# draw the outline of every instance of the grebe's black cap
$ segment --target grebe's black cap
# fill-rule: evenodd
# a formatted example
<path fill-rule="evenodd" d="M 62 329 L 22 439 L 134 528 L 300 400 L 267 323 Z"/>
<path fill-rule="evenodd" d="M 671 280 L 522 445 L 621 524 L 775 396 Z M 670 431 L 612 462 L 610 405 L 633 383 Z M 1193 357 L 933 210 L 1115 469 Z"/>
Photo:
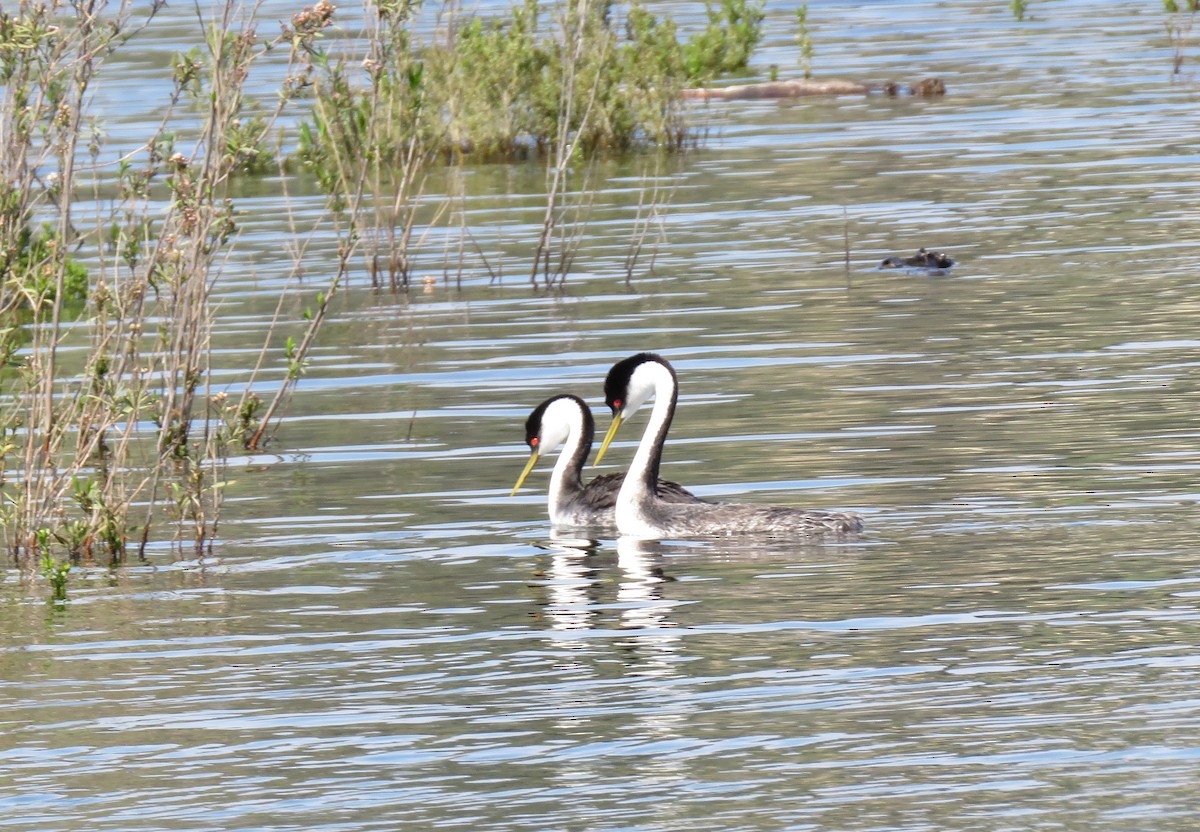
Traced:
<path fill-rule="evenodd" d="M 545 412 L 551 405 L 560 400 L 570 400 L 578 406 L 583 418 L 584 445 L 589 447 L 594 438 L 594 421 L 590 409 L 580 397 L 570 394 L 560 394 L 547 399 L 535 408 L 527 419 L 525 425 L 525 442 L 531 449 L 535 449 L 538 444 Z"/>
<path fill-rule="evenodd" d="M 645 363 L 654 362 L 664 365 L 674 374 L 673 370 L 668 362 L 656 353 L 642 352 L 622 360 L 613 365 L 606 378 L 604 386 L 606 404 L 610 409 L 614 416 L 619 412 L 628 400 L 628 389 L 631 378 L 637 367 Z"/>

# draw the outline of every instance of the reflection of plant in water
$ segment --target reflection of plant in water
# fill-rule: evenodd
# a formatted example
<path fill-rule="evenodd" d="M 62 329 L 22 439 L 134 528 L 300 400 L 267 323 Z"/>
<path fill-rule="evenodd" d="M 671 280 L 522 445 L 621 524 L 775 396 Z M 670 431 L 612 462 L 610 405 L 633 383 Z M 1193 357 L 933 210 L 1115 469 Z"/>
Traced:
<path fill-rule="evenodd" d="M 1024 21 L 1028 8 L 1028 4 L 1027 0 L 1010 0 L 1009 7 L 1016 20 L 1020 22 Z"/>
<path fill-rule="evenodd" d="M 1165 22 L 1166 31 L 1173 50 L 1172 75 L 1180 74 L 1185 58 L 1184 52 L 1190 41 L 1197 11 L 1200 11 L 1200 0 L 1185 0 L 1181 3 L 1177 0 L 1163 0 L 1163 7 L 1168 16 Z"/>

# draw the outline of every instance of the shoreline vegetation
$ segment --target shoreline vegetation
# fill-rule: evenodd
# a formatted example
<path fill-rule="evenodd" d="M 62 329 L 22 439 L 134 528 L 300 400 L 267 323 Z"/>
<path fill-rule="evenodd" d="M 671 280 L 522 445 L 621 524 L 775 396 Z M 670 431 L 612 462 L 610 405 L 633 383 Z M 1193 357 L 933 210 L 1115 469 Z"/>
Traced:
<path fill-rule="evenodd" d="M 42 574 L 62 601 L 72 564 L 120 565 L 164 544 L 208 553 L 217 534 L 230 452 L 261 449 L 274 433 L 334 299 L 351 277 L 367 275 L 373 285 L 405 292 L 414 280 L 412 255 L 432 227 L 459 219 L 463 240 L 470 232 L 450 196 L 431 211 L 424 196 L 430 170 L 470 163 L 520 160 L 546 168 L 545 218 L 530 259 L 529 282 L 536 290 L 562 287 L 581 238 L 588 165 L 603 155 L 639 153 L 654 161 L 695 144 L 682 91 L 744 68 L 762 34 L 762 0 L 718 0 L 707 5 L 706 23 L 685 40 L 672 22 L 637 3 L 523 1 L 501 20 L 465 14 L 456 5 L 387 0 L 369 6 L 364 21 L 348 20 L 327 0 L 297 11 L 272 38 L 260 34 L 259 6 L 229 2 L 195 12 L 199 46 L 172 59 L 172 84 L 158 119 L 136 146 L 118 146 L 108 138 L 93 99 L 113 66 L 155 36 L 165 5 L 22 0 L 0 11 L 0 486 L 0 537 L 13 565 Z M 278 177 L 285 195 L 289 178 L 312 177 L 327 197 L 327 212 L 283 248 L 298 279 L 308 241 L 336 239 L 337 264 L 320 291 L 284 291 L 254 369 L 238 383 L 217 385 L 213 379 L 214 291 L 238 252 L 239 212 L 230 183 L 239 177 Z M 662 197 L 658 185 L 640 206 L 626 273 L 637 268 Z M 287 55 L 280 86 L 262 91 L 256 72 Z M 348 38 L 329 35 L 362 26 Z"/>

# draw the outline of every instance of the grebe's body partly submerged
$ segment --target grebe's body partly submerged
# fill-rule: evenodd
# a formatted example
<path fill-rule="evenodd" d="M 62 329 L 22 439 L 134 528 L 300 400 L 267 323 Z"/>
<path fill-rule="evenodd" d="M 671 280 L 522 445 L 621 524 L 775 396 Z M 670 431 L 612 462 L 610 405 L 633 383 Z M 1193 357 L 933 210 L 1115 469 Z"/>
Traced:
<path fill-rule="evenodd" d="M 580 398 L 572 395 L 559 395 L 546 400 L 533 411 L 526 421 L 526 442 L 531 450 L 531 456 L 512 491 L 515 495 L 543 453 L 548 453 L 563 445 L 551 477 L 548 498 L 548 511 L 552 523 L 557 526 L 615 529 L 614 508 L 624 474 L 608 474 L 596 477 L 585 486 L 582 481 L 582 469 L 594 442 L 594 421 L 589 408 Z M 674 482 L 658 481 L 655 488 L 663 501 L 674 503 L 686 502 L 703 503 L 701 499 Z"/>
<path fill-rule="evenodd" d="M 615 518 L 617 527 L 622 534 L 653 538 L 753 533 L 797 537 L 835 536 L 856 533 L 862 529 L 863 521 L 857 514 L 801 510 L 787 507 L 726 503 L 673 504 L 667 501 L 656 487 L 664 443 L 676 408 L 678 394 L 676 373 L 666 360 L 652 353 L 640 353 L 617 363 L 610 371 L 605 383 L 606 402 L 615 417 L 596 458 L 598 464 L 621 424 L 653 396 L 654 403 L 650 419 L 616 500 Z"/>

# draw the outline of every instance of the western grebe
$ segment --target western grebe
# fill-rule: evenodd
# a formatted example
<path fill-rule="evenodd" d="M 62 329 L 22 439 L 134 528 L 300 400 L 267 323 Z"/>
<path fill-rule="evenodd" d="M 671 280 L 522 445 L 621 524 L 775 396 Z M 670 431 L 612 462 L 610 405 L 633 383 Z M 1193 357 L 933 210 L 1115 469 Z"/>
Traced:
<path fill-rule="evenodd" d="M 572 395 L 559 395 L 546 400 L 533 411 L 526 421 L 526 442 L 531 450 L 531 455 L 510 495 L 514 497 L 542 455 L 553 451 L 561 445 L 565 445 L 553 469 L 548 496 L 548 509 L 551 522 L 557 526 L 615 527 L 614 507 L 624 474 L 608 474 L 596 477 L 584 487 L 582 480 L 582 469 L 591 450 L 594 436 L 594 421 L 589 408 L 579 397 Z M 671 503 L 703 501 L 676 483 L 659 481 L 656 489 L 660 500 Z"/>
<path fill-rule="evenodd" d="M 652 538 L 747 533 L 769 533 L 806 536 L 839 535 L 861 531 L 863 523 L 858 514 L 810 511 L 785 507 L 713 502 L 694 504 L 672 504 L 663 499 L 656 487 L 663 447 L 677 405 L 678 387 L 675 371 L 665 359 L 653 353 L 641 353 L 614 364 L 605 381 L 605 396 L 614 418 L 596 459 L 596 465 L 600 462 L 621 425 L 653 396 L 654 404 L 649 421 L 616 500 L 615 521 L 621 534 Z"/>

